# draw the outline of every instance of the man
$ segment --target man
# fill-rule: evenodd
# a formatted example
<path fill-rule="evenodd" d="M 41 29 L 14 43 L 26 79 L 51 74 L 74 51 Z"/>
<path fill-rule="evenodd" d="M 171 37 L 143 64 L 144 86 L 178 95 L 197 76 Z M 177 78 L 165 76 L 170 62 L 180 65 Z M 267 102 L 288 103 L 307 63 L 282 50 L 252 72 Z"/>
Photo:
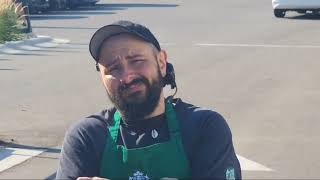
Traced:
<path fill-rule="evenodd" d="M 127 21 L 119 21 L 113 24 L 102 27 L 92 37 L 89 47 L 91 54 L 96 63 L 96 68 L 100 73 L 103 84 L 111 101 L 115 107 L 104 110 L 98 114 L 92 115 L 73 125 L 68 131 L 65 138 L 56 179 L 95 179 L 99 177 L 109 179 L 158 179 L 165 178 L 188 179 L 241 179 L 240 165 L 234 150 L 230 130 L 225 120 L 217 112 L 187 104 L 180 99 L 164 98 L 163 87 L 170 84 L 172 88 L 176 87 L 172 65 L 167 62 L 167 54 L 160 46 L 153 34 L 144 26 Z"/>

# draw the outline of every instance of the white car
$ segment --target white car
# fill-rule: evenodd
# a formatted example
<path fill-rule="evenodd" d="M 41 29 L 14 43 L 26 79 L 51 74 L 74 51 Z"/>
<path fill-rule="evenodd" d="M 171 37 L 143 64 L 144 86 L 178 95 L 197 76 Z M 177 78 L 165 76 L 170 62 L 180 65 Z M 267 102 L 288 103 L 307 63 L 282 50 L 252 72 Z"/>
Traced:
<path fill-rule="evenodd" d="M 308 11 L 312 11 L 312 13 L 319 13 L 320 9 L 320 0 L 272 0 L 272 3 L 274 11 L 274 15 L 277 17 L 284 17 L 287 10 L 288 11 L 295 11 L 299 13 L 305 13 Z"/>

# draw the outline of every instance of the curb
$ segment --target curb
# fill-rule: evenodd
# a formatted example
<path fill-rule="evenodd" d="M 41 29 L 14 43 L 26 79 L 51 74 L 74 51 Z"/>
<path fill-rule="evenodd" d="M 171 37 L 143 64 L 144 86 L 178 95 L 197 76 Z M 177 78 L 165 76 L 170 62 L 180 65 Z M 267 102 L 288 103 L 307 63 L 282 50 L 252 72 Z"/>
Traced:
<path fill-rule="evenodd" d="M 53 48 L 58 46 L 61 44 L 67 44 L 71 41 L 64 39 L 56 39 L 49 36 L 44 36 L 38 35 L 40 36 L 32 36 L 31 38 L 23 40 L 6 42 L 6 43 L 0 45 L 0 54 L 14 54 L 12 55 L 19 54 L 28 54 L 28 51 L 38 51 L 42 49 L 43 48 Z"/>

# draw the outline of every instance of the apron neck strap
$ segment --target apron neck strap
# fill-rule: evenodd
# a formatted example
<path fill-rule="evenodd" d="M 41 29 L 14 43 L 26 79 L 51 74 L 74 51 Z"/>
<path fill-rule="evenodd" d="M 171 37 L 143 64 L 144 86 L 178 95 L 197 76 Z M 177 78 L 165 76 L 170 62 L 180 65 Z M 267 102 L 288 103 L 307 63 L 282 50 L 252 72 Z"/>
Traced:
<path fill-rule="evenodd" d="M 175 112 L 173 108 L 173 106 L 170 102 L 166 102 L 165 105 L 165 115 L 167 120 L 170 133 L 175 133 L 179 132 L 179 127 Z M 114 114 L 113 119 L 114 117 L 114 125 L 109 128 L 110 133 L 114 142 L 116 142 L 118 134 L 118 132 L 121 120 L 121 115 L 119 111 L 117 110 Z"/>
<path fill-rule="evenodd" d="M 117 110 L 114 114 L 113 118 L 114 122 L 114 123 L 111 127 L 110 125 L 109 131 L 114 144 L 116 144 L 118 135 L 118 131 L 120 126 L 121 118 L 120 112 Z"/>
<path fill-rule="evenodd" d="M 173 106 L 170 102 L 166 102 L 165 107 L 165 113 L 169 128 L 170 134 L 173 133 L 179 132 L 179 127 L 178 122 L 176 116 L 176 114 L 173 108 Z"/>

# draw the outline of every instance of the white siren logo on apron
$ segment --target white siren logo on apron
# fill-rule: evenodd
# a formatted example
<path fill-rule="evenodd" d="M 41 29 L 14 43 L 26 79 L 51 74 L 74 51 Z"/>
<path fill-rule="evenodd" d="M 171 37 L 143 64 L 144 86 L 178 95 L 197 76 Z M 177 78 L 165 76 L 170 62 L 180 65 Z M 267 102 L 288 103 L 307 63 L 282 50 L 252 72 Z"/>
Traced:
<path fill-rule="evenodd" d="M 158 132 L 154 129 L 153 129 L 151 134 L 154 139 L 158 137 Z"/>
<path fill-rule="evenodd" d="M 233 167 L 229 167 L 228 169 L 227 167 L 226 174 L 226 180 L 235 180 L 235 171 Z"/>
<path fill-rule="evenodd" d="M 129 180 L 149 180 L 150 179 L 146 174 L 145 176 L 142 172 L 138 171 L 134 173 L 133 176 L 134 177 L 129 177 Z"/>

